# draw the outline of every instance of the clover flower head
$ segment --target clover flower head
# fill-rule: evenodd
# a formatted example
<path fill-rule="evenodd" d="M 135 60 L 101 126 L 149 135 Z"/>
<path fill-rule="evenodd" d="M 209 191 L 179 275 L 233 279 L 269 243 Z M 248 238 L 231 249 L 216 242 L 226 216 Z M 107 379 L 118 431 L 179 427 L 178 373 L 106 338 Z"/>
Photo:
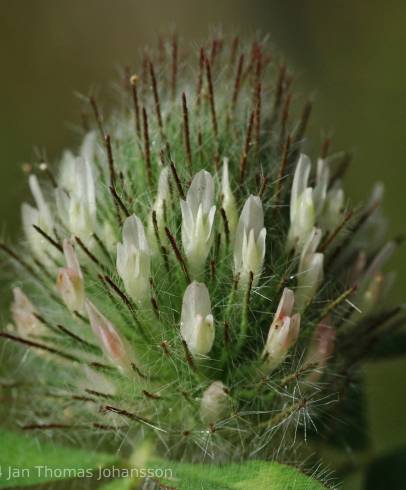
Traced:
<path fill-rule="evenodd" d="M 340 154 L 323 149 L 313 165 L 304 151 L 311 102 L 290 110 L 290 105 L 301 103 L 299 97 L 292 97 L 292 75 L 265 39 L 256 38 L 250 44 L 217 36 L 196 52 L 180 48 L 174 35 L 158 51 L 146 51 L 139 74 L 125 78 L 124 109 L 102 118 L 98 100 L 90 96 L 89 107 L 93 113 L 78 149 L 64 151 L 58 169 L 48 165 L 40 180 L 35 164 L 27 180 L 34 202 L 22 206 L 23 241 L 16 244 L 0 242 L 2 266 L 10 278 L 10 315 L 0 333 L 1 352 L 16 365 L 3 373 L 23 380 L 21 393 L 13 378 L 5 386 L 16 386 L 12 395 L 15 417 L 22 415 L 34 427 L 65 427 L 88 448 L 96 443 L 108 452 L 114 445 L 127 456 L 146 438 L 153 443 L 155 455 L 194 462 L 210 459 L 221 462 L 274 458 L 276 449 L 288 459 L 299 453 L 294 442 L 302 436 L 302 421 L 319 422 L 318 400 L 339 401 L 322 405 L 323 418 L 333 406 L 332 431 L 342 431 L 333 422 L 348 415 L 340 397 L 358 376 L 358 366 L 383 336 L 390 336 L 398 324 L 400 308 L 387 309 L 384 305 L 393 277 L 385 267 L 401 240 L 385 240 L 386 225 L 380 209 L 384 188 L 379 184 L 363 206 L 352 209 L 342 187 L 343 165 Z M 329 437 L 321 430 L 311 435 L 320 445 Z M 115 437 L 99 436 L 106 429 Z M 83 427 L 89 428 L 90 438 L 84 437 Z M 301 451 L 308 447 L 303 435 Z"/>

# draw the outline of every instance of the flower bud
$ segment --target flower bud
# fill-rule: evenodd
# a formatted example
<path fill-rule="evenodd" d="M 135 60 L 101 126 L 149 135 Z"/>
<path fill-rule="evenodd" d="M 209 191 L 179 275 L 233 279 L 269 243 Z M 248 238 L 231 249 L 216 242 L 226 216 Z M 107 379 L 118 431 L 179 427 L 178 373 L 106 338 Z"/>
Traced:
<path fill-rule="evenodd" d="M 291 347 L 296 343 L 299 334 L 300 326 L 300 314 L 296 314 L 292 315 L 295 298 L 292 290 L 285 288 L 283 292 L 273 321 L 270 328 L 264 350 L 263 355 L 265 362 L 265 369 L 270 372 L 282 363 Z"/>
<path fill-rule="evenodd" d="M 365 222 L 359 231 L 355 235 L 353 239 L 354 245 L 359 249 L 365 249 L 367 253 L 372 253 L 376 248 L 377 244 L 382 244 L 386 239 L 388 228 L 388 222 L 383 212 L 382 203 L 384 198 L 385 190 L 382 181 L 375 184 L 366 205 L 366 209 L 368 210 L 368 216 Z"/>
<path fill-rule="evenodd" d="M 321 376 L 324 369 L 329 359 L 334 352 L 334 348 L 336 333 L 334 329 L 326 323 L 326 319 L 317 326 L 306 357 L 305 364 L 306 366 L 310 366 L 314 369 L 307 378 L 308 381 L 313 382 L 317 382 Z"/>
<path fill-rule="evenodd" d="M 13 291 L 14 300 L 11 307 L 12 318 L 19 334 L 23 336 L 41 335 L 44 331 L 43 325 L 36 316 L 37 310 L 20 288 L 16 287 Z"/>
<path fill-rule="evenodd" d="M 190 351 L 193 356 L 204 355 L 209 353 L 213 344 L 215 335 L 214 324 L 209 293 L 205 284 L 194 281 L 186 288 L 183 298 L 182 307 L 180 332 Z"/>
<path fill-rule="evenodd" d="M 251 271 L 254 276 L 254 284 L 257 282 L 261 273 L 265 255 L 265 250 L 266 230 L 264 227 L 264 217 L 261 199 L 257 196 L 251 195 L 246 201 L 240 216 L 236 233 L 234 248 L 234 265 L 235 275 L 239 274 L 240 278 L 239 285 L 246 285 Z"/>
<path fill-rule="evenodd" d="M 170 202 L 170 192 L 169 179 L 170 175 L 168 167 L 164 167 L 160 173 L 156 198 L 152 208 L 156 215 L 157 226 L 160 239 L 162 242 L 166 242 L 165 225 L 165 208 L 167 209 Z M 148 225 L 148 234 L 149 242 L 157 249 L 156 237 L 152 217 L 150 214 Z"/>
<path fill-rule="evenodd" d="M 88 159 L 76 158 L 73 170 L 76 178 L 74 188 L 68 191 L 60 187 L 56 191 L 56 198 L 57 206 L 60 217 L 72 234 L 78 236 L 84 240 L 89 241 L 89 239 L 96 228 L 96 205 L 95 184 L 91 164 Z"/>
<path fill-rule="evenodd" d="M 385 264 L 393 254 L 397 247 L 397 243 L 394 241 L 387 242 L 375 256 L 367 269 L 365 273 L 361 284 L 359 290 L 362 291 L 364 287 L 366 287 L 376 274 L 381 271 L 381 270 Z"/>
<path fill-rule="evenodd" d="M 67 149 L 63 154 L 58 179 L 59 187 L 63 189 L 69 193 L 74 192 L 77 184 L 77 175 L 75 170 L 76 162 L 76 158 L 72 152 Z M 86 134 L 80 149 L 79 155 L 84 161 L 88 161 L 92 165 L 94 161 L 97 138 L 97 134 L 95 131 L 91 131 Z"/>
<path fill-rule="evenodd" d="M 324 254 L 315 252 L 320 243 L 322 235 L 322 231 L 317 228 L 313 228 L 304 246 L 301 254 L 297 279 L 296 304 L 297 311 L 302 311 L 307 306 L 314 296 L 320 285 L 323 279 L 323 274 Z"/>
<path fill-rule="evenodd" d="M 58 272 L 56 286 L 64 302 L 70 311 L 83 313 L 84 309 L 85 293 L 83 276 L 79 262 L 73 246 L 69 240 L 65 239 L 63 242 L 63 250 L 67 267 L 63 268 L 60 268 Z"/>
<path fill-rule="evenodd" d="M 340 186 L 340 182 L 336 181 L 333 187 L 329 191 L 328 189 L 330 181 L 330 174 L 328 162 L 324 159 L 319 159 L 317 165 L 316 184 L 313 191 L 313 199 L 315 207 L 316 219 L 318 226 L 323 229 L 324 232 L 332 232 L 339 224 L 342 218 L 344 202 L 344 193 Z"/>
<path fill-rule="evenodd" d="M 66 190 L 69 194 L 74 191 L 77 183 L 77 176 L 75 173 L 76 157 L 70 150 L 64 151 L 58 177 L 58 183 L 61 188 Z M 95 156 L 97 137 L 96 131 L 89 131 L 84 138 L 79 153 L 79 157 L 93 165 Z"/>
<path fill-rule="evenodd" d="M 353 314 L 354 316 L 365 315 L 377 306 L 384 298 L 393 284 L 394 278 L 394 274 L 385 274 L 381 271 L 385 264 L 394 252 L 397 246 L 396 241 L 390 241 L 383 246 L 367 266 L 367 256 L 365 252 L 360 253 L 350 276 L 353 282 L 357 282 L 357 290 L 353 302 L 357 307 Z"/>
<path fill-rule="evenodd" d="M 342 219 L 343 212 L 344 206 L 344 199 L 345 199 L 343 190 L 339 187 L 337 187 L 329 190 L 327 194 L 324 207 L 318 221 L 319 224 L 322 229 L 327 232 L 333 232 L 340 223 Z"/>
<path fill-rule="evenodd" d="M 131 373 L 134 362 L 134 354 L 126 342 L 118 333 L 116 329 L 110 321 L 103 315 L 98 310 L 89 300 L 86 300 L 85 307 L 90 323 L 93 332 L 100 346 L 114 366 L 118 367 L 122 372 Z"/>
<path fill-rule="evenodd" d="M 305 190 L 308 186 L 308 184 L 311 168 L 311 162 L 308 156 L 304 154 L 300 154 L 296 167 L 293 178 L 291 193 L 291 207 L 290 211 L 292 220 L 292 214 L 296 206 L 296 202 L 299 197 Z"/>
<path fill-rule="evenodd" d="M 24 231 L 28 241 L 34 253 L 48 265 L 50 261 L 49 255 L 55 256 L 57 252 L 49 243 L 49 242 L 34 229 L 34 225 L 39 227 L 46 233 L 52 236 L 54 226 L 52 216 L 48 206 L 45 200 L 36 175 L 29 175 L 29 183 L 30 189 L 35 201 L 36 207 L 24 203 L 22 206 L 22 219 Z"/>
<path fill-rule="evenodd" d="M 354 302 L 364 314 L 374 308 L 378 301 L 382 300 L 382 296 L 386 293 L 391 285 L 393 277 L 391 277 L 382 273 L 382 268 L 392 255 L 398 245 L 395 241 L 387 242 L 376 255 L 361 276 Z"/>
<path fill-rule="evenodd" d="M 326 160 L 319 158 L 317 166 L 316 184 L 313 193 L 313 197 L 318 226 L 326 232 L 332 232 L 339 224 L 342 218 L 342 215 L 344 203 L 344 193 L 340 186 L 339 182 L 335 183 L 334 187 L 329 190 L 330 176 L 329 166 Z"/>
<path fill-rule="evenodd" d="M 181 200 L 182 224 L 182 243 L 189 266 L 191 274 L 196 277 L 201 273 L 210 250 L 213 241 L 214 229 L 213 225 L 216 208 L 213 204 L 214 202 L 214 184 L 212 176 L 207 171 L 203 170 L 195 175 L 186 196 L 186 201 Z"/>
<path fill-rule="evenodd" d="M 378 303 L 381 298 L 384 289 L 385 281 L 385 277 L 383 273 L 377 272 L 372 278 L 361 296 L 360 301 L 357 305 L 363 314 L 365 314 L 374 308 Z"/>
<path fill-rule="evenodd" d="M 315 223 L 315 212 L 313 200 L 313 188 L 308 187 L 298 197 L 295 201 L 294 207 L 293 209 L 291 203 L 291 223 L 288 235 L 288 250 L 294 249 L 296 253 L 300 253 Z"/>
<path fill-rule="evenodd" d="M 225 386 L 221 381 L 215 381 L 204 391 L 200 406 L 200 418 L 204 424 L 211 424 L 216 422 L 225 416 L 230 409 L 230 400 L 227 388 Z"/>
<path fill-rule="evenodd" d="M 88 161 L 92 166 L 94 163 L 94 161 L 97 147 L 98 135 L 97 131 L 93 129 L 88 132 L 85 136 L 81 145 L 80 150 L 80 156 L 86 161 Z"/>
<path fill-rule="evenodd" d="M 316 184 L 314 188 L 313 195 L 314 202 L 316 215 L 320 216 L 324 208 L 326 200 L 329 181 L 330 175 L 328 163 L 325 159 L 318 159 L 317 165 Z"/>
<path fill-rule="evenodd" d="M 221 185 L 222 197 L 222 207 L 224 210 L 227 219 L 231 242 L 233 242 L 235 234 L 237 223 L 238 216 L 236 202 L 234 194 L 232 192 L 229 179 L 229 171 L 228 158 L 224 158 L 223 163 L 223 168 Z"/>
<path fill-rule="evenodd" d="M 365 270 L 367 263 L 367 256 L 366 251 L 363 250 L 359 251 L 353 265 L 352 266 L 349 272 L 349 278 L 348 282 L 351 284 L 359 283 L 358 282 Z"/>
<path fill-rule="evenodd" d="M 117 243 L 117 270 L 124 283 L 125 288 L 127 292 L 134 301 L 141 302 L 147 298 L 149 289 L 150 267 L 150 248 L 145 235 L 144 227 L 140 219 L 136 215 L 132 215 L 125 220 L 123 227 L 123 243 Z"/>
<path fill-rule="evenodd" d="M 294 249 L 298 254 L 306 241 L 309 234 L 315 223 L 316 214 L 313 197 L 313 190 L 308 184 L 311 167 L 310 158 L 301 153 L 295 171 L 291 191 L 290 214 L 290 226 L 287 245 L 289 250 Z M 317 197 L 322 200 L 323 189 L 322 185 L 317 191 Z"/>
<path fill-rule="evenodd" d="M 76 182 L 75 167 L 75 162 L 76 158 L 73 153 L 69 150 L 65 150 L 63 154 L 60 168 L 58 176 L 58 183 L 60 187 L 69 193 L 74 190 Z"/>

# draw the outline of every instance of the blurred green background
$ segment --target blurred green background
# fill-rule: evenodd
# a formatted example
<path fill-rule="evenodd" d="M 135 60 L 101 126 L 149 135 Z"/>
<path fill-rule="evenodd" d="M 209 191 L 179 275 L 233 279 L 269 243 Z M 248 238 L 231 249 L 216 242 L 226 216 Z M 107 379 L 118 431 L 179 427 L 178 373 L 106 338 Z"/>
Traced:
<path fill-rule="evenodd" d="M 89 89 L 96 88 L 100 94 L 99 99 L 107 100 L 120 65 L 132 64 L 145 43 L 156 44 L 157 34 L 174 25 L 187 42 L 204 38 L 210 27 L 222 26 L 225 32 L 236 30 L 244 35 L 257 31 L 269 32 L 273 41 L 282 51 L 291 65 L 295 66 L 299 87 L 316 95 L 315 119 L 319 130 L 315 135 L 313 149 L 316 154 L 322 137 L 327 133 L 333 134 L 334 149 L 351 149 L 357 155 L 347 177 L 347 186 L 352 201 L 364 200 L 375 180 L 382 180 L 386 187 L 385 210 L 391 220 L 390 235 L 396 235 L 405 231 L 404 187 L 406 178 L 406 67 L 404 61 L 406 46 L 406 1 L 318 0 L 295 1 L 277 0 L 170 0 L 0 0 L 0 52 L 1 66 L 0 145 L 1 151 L 0 180 L 2 184 L 0 195 L 0 218 L 2 234 L 9 238 L 18 236 L 20 225 L 20 202 L 28 194 L 20 163 L 36 160 L 38 151 L 53 162 L 65 147 L 78 144 L 74 127 L 80 123 L 80 103 L 73 92 L 89 93 Z M 406 361 L 396 360 L 367 367 L 369 411 L 374 446 L 378 451 L 406 444 L 406 425 L 404 416 Z M 392 261 L 398 277 L 392 300 L 404 302 L 406 286 L 406 253 L 403 248 Z M 1 295 L 3 301 L 8 299 L 6 290 Z M 353 482 L 346 487 L 356 488 Z"/>

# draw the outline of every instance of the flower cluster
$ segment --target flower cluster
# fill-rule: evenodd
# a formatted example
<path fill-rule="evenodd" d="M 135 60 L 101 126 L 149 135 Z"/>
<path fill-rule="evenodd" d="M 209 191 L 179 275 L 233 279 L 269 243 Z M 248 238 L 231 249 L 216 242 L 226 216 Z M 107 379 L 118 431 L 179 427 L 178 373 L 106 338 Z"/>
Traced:
<path fill-rule="evenodd" d="M 376 306 L 392 282 L 382 267 L 397 246 L 396 240 L 383 244 L 378 233 L 382 223 L 378 210 L 382 192 L 377 190 L 364 208 L 354 211 L 346 201 L 339 181 L 346 166 L 341 154 L 330 153 L 325 141 L 315 169 L 303 149 L 310 107 L 307 102 L 298 120 L 290 115 L 292 76 L 271 54 L 266 41 L 256 40 L 248 47 L 218 38 L 198 51 L 196 80 L 180 62 L 176 37 L 160 53 L 146 53 L 141 74 L 125 80 L 127 108 L 106 123 L 94 98 L 90 99 L 96 129 L 86 132 L 77 155 L 65 151 L 56 175 L 50 166 L 39 166 L 51 179 L 48 185 L 33 172 L 28 179 L 35 205 L 24 204 L 22 210 L 25 243 L 17 247 L 2 243 L 0 248 L 16 271 L 10 323 L 0 336 L 28 351 L 20 365 L 24 386 L 41 386 L 55 395 L 51 407 L 43 397 L 44 417 L 37 415 L 38 410 L 26 411 L 22 423 L 37 427 L 66 426 L 110 431 L 117 435 L 124 450 L 147 434 L 155 439 L 157 451 L 169 452 L 171 457 L 199 461 L 202 449 L 213 458 L 228 460 L 272 455 L 291 428 L 295 436 L 317 412 L 317 400 L 325 400 L 340 392 L 375 338 L 396 313 L 376 317 Z M 375 318 L 374 332 L 366 327 Z M 350 340 L 358 334 L 357 346 Z"/>

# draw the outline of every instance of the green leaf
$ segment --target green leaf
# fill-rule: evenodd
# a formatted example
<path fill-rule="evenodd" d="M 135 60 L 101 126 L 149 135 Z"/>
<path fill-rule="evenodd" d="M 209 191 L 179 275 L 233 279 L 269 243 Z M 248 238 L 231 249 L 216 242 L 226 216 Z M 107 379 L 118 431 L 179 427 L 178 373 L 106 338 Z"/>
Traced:
<path fill-rule="evenodd" d="M 60 480 L 98 477 L 98 468 L 113 464 L 116 460 L 116 456 L 107 454 L 57 446 L 48 442 L 44 443 L 17 433 L 0 430 L 0 463 L 1 469 L 0 488 L 17 488 Z M 174 486 L 179 490 L 319 490 L 325 488 L 322 484 L 304 474 L 295 468 L 274 462 L 252 461 L 240 465 L 236 464 L 221 466 L 197 464 L 176 463 L 163 460 L 156 460 L 146 465 L 155 479 L 170 486 Z M 133 487 L 134 480 L 124 478 L 107 482 L 102 486 L 103 490 L 128 490 Z"/>
<path fill-rule="evenodd" d="M 22 487 L 47 482 L 77 478 L 90 478 L 98 475 L 98 468 L 114 463 L 118 457 L 113 455 L 57 446 L 49 442 L 45 442 L 17 433 L 0 429 L 0 488 Z"/>
<path fill-rule="evenodd" d="M 250 461 L 243 464 L 234 464 L 221 466 L 177 463 L 162 461 L 157 461 L 149 464 L 149 467 L 162 470 L 172 469 L 172 477 L 160 478 L 158 472 L 156 473 L 157 479 L 162 483 L 174 487 L 178 490 L 319 490 L 325 488 L 321 483 L 304 474 L 294 467 L 274 462 Z"/>
<path fill-rule="evenodd" d="M 366 476 L 364 482 L 364 486 L 365 490 L 377 490 L 400 489 L 405 488 L 404 480 L 404 476 L 406 465 L 406 447 L 401 447 L 394 451 L 385 454 L 373 460 L 369 465 L 366 472 Z"/>

